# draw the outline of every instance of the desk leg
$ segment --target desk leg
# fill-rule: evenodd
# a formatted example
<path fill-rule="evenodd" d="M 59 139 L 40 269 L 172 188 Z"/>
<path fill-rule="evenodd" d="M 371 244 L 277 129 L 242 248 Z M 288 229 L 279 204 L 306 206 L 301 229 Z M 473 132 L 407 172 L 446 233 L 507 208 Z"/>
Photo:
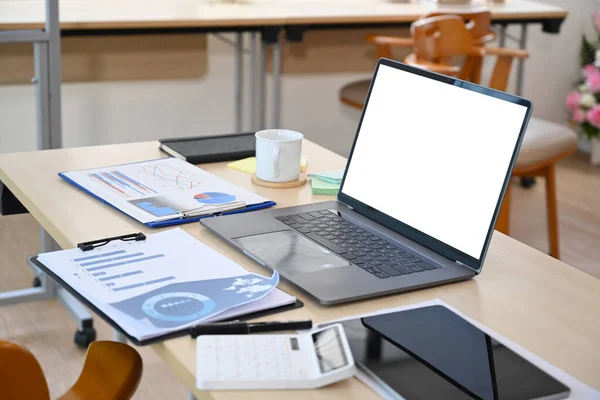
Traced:
<path fill-rule="evenodd" d="M 243 109 L 243 35 L 240 31 L 235 34 L 235 89 L 234 111 L 235 119 L 234 125 L 235 132 L 241 132 L 242 128 L 243 112 L 242 107 Z"/>
<path fill-rule="evenodd" d="M 519 59 L 517 66 L 517 72 L 516 93 L 518 96 L 522 96 L 523 92 L 524 71 L 525 65 L 525 59 Z M 527 45 L 527 29 L 528 27 L 526 23 L 521 24 L 521 36 L 519 41 L 519 45 L 520 49 L 525 50 Z"/>
<path fill-rule="evenodd" d="M 499 26 L 498 39 L 498 43 L 499 47 L 505 47 L 506 37 L 506 25 L 501 25 Z"/>
<path fill-rule="evenodd" d="M 256 56 L 257 36 L 257 32 L 250 32 L 249 55 L 249 72 L 248 95 L 248 108 L 247 108 L 249 116 L 249 130 L 253 131 L 257 130 L 256 101 L 257 98 L 256 93 Z"/>
<path fill-rule="evenodd" d="M 188 394 L 188 400 L 197 400 L 196 395 L 195 397 L 194 393 L 190 392 Z"/>
<path fill-rule="evenodd" d="M 266 44 L 263 38 L 260 42 L 259 52 L 258 59 L 259 64 L 258 79 L 259 79 L 258 86 L 257 98 L 258 106 L 258 124 L 257 129 L 265 129 L 266 111 L 266 99 L 265 95 L 266 91 Z"/>
<path fill-rule="evenodd" d="M 113 329 L 113 341 L 123 343 L 127 343 L 127 338 L 122 333 L 115 329 Z"/>
<path fill-rule="evenodd" d="M 272 73 L 273 77 L 272 88 L 272 120 L 270 128 L 275 129 L 280 128 L 280 106 L 281 86 L 280 88 L 281 80 L 280 74 L 281 60 L 281 44 L 278 36 L 272 47 Z"/>

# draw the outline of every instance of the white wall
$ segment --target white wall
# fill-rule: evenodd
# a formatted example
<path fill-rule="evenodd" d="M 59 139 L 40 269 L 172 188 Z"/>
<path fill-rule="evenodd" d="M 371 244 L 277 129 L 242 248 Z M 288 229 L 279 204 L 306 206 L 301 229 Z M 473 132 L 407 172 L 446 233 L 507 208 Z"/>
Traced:
<path fill-rule="evenodd" d="M 63 142 L 65 147 L 148 140 L 166 137 L 228 132 L 233 130 L 232 106 L 233 96 L 233 60 L 231 47 L 212 37 L 209 40 L 209 61 L 208 72 L 202 79 L 159 81 L 84 83 L 68 83 L 63 85 Z M 591 38 L 594 33 L 591 16 L 596 0 L 545 0 L 545 2 L 568 8 L 571 14 L 564 23 L 560 35 L 543 34 L 539 25 L 530 25 L 528 48 L 531 58 L 527 61 L 524 95 L 534 101 L 536 116 L 556 121 L 565 121 L 564 98 L 579 74 L 578 56 L 581 34 L 585 31 Z M 344 84 L 369 75 L 347 74 L 294 74 L 283 78 L 282 109 L 282 126 L 301 131 L 309 138 L 339 153 L 346 154 L 353 138 L 359 113 L 339 104 L 338 91 Z M 0 152 L 11 152 L 36 149 L 34 94 L 32 85 L 0 86 Z M 517 32 L 518 26 L 510 31 Z"/>

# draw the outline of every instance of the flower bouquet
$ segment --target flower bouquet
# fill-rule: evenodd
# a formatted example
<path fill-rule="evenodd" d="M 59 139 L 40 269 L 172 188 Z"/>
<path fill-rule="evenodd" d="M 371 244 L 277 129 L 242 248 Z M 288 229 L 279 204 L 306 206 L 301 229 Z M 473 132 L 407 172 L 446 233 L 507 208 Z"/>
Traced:
<path fill-rule="evenodd" d="M 580 79 L 576 88 L 567 95 L 566 100 L 566 106 L 570 114 L 571 124 L 578 126 L 581 133 L 592 142 L 592 164 L 600 164 L 600 12 L 596 11 L 593 15 L 594 22 L 599 39 L 594 42 L 589 41 L 584 35 L 582 39 L 580 54 L 580 59 L 582 67 L 582 74 Z"/>

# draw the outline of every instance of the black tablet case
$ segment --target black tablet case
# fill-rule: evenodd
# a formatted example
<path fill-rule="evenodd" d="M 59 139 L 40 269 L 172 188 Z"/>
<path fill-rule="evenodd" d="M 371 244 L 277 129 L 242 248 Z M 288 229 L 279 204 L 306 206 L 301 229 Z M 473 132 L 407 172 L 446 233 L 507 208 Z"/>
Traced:
<path fill-rule="evenodd" d="M 192 164 L 198 164 L 227 161 L 232 161 L 255 156 L 255 143 L 254 132 L 239 133 L 222 135 L 166 139 L 159 140 L 161 150 L 173 156 L 183 159 Z M 215 139 L 224 141 L 219 144 L 219 149 L 215 148 L 212 152 L 210 148 L 203 147 L 206 142 L 210 147 L 210 141 L 214 144 Z M 241 146 L 238 139 L 242 137 L 247 137 L 247 140 L 243 140 L 244 143 Z M 198 150 L 202 147 L 202 151 Z M 237 140 L 231 140 L 232 138 Z"/>

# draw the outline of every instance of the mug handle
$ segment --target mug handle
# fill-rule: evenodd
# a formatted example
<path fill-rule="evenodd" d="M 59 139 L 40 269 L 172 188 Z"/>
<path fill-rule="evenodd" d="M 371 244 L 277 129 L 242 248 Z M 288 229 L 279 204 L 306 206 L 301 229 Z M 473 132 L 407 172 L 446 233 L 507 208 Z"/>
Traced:
<path fill-rule="evenodd" d="M 281 151 L 279 147 L 273 149 L 273 164 L 274 178 L 279 178 L 280 172 L 279 164 L 280 162 L 280 153 Z"/>

